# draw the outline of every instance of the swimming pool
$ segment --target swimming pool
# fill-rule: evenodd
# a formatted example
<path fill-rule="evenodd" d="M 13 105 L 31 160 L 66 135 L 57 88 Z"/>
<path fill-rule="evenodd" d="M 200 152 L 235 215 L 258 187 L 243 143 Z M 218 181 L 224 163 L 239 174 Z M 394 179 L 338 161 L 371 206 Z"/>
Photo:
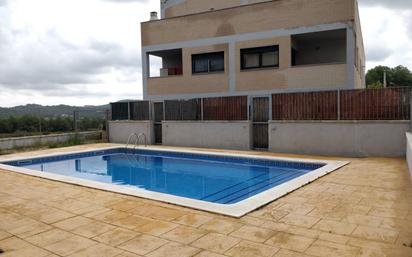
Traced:
<path fill-rule="evenodd" d="M 282 159 L 245 155 L 222 154 L 214 152 L 178 151 L 174 150 L 109 148 L 96 151 L 80 152 L 61 155 L 42 156 L 38 158 L 10 160 L 1 163 L 15 171 L 56 180 L 158 200 L 233 216 L 241 216 L 252 210 L 269 202 L 343 165 L 343 162 L 335 162 L 288 159 Z"/>

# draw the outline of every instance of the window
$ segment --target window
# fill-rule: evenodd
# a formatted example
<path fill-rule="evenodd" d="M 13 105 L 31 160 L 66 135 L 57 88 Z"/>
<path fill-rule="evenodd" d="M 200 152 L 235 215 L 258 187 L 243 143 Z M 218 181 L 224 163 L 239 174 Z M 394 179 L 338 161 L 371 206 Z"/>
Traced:
<path fill-rule="evenodd" d="M 192 55 L 192 73 L 202 73 L 219 72 L 224 71 L 224 52 L 218 52 L 214 53 L 198 54 Z"/>
<path fill-rule="evenodd" d="M 241 70 L 247 69 L 251 69 L 271 67 L 279 67 L 279 46 L 267 46 L 269 47 L 264 47 L 244 49 L 241 50 Z"/>

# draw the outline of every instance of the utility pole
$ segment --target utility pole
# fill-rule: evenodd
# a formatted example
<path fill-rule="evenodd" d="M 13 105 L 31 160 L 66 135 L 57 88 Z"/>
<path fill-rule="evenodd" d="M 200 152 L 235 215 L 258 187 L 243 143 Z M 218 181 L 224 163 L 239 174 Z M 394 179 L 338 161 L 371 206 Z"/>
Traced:
<path fill-rule="evenodd" d="M 384 71 L 383 78 L 383 87 L 386 88 L 387 88 L 387 76 L 386 71 Z"/>

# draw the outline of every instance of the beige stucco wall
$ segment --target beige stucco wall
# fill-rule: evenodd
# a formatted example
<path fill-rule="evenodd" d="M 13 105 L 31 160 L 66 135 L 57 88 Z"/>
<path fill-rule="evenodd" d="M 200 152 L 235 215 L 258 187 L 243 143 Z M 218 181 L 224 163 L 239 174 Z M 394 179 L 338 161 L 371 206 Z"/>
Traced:
<path fill-rule="evenodd" d="M 176 76 L 153 78 L 148 78 L 148 95 L 182 94 L 211 93 L 225 92 L 229 90 L 229 81 L 228 72 L 229 68 L 228 57 L 228 44 L 219 44 L 210 46 L 191 48 L 186 48 L 182 49 L 183 76 Z M 221 51 L 225 51 L 225 71 L 216 73 L 204 74 L 192 74 L 192 62 L 191 58 L 192 54 L 206 53 L 211 52 L 218 52 Z"/>
<path fill-rule="evenodd" d="M 142 45 L 145 46 L 207 38 L 278 29 L 283 29 L 341 22 L 353 21 L 355 16 L 354 5 L 353 0 L 279 0 L 250 5 L 243 6 L 198 14 L 142 23 L 141 27 L 142 35 Z"/>
<path fill-rule="evenodd" d="M 355 8 L 355 13 L 354 28 L 356 36 L 356 43 L 357 51 L 354 51 L 357 53 L 357 57 L 355 57 L 355 63 L 356 61 L 355 70 L 355 87 L 358 88 L 362 88 L 365 86 L 364 83 L 364 66 L 366 62 L 365 50 L 364 48 L 362 31 L 361 27 L 361 23 L 359 14 L 358 5 L 356 0 L 350 0 L 354 2 Z"/>
<path fill-rule="evenodd" d="M 169 18 L 179 16 L 209 11 L 212 9 L 216 10 L 233 7 L 248 4 L 272 1 L 270 0 L 206 0 L 208 1 L 202 0 L 185 0 L 178 3 L 169 7 L 164 9 L 165 18 Z"/>

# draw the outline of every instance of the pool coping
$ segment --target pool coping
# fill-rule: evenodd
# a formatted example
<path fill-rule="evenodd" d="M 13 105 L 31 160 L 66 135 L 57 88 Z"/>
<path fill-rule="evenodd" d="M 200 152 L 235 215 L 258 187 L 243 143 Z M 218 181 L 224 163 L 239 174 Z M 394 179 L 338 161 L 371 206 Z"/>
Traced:
<path fill-rule="evenodd" d="M 168 203 L 190 208 L 224 215 L 239 218 L 291 192 L 296 190 L 313 181 L 349 164 L 349 161 L 305 159 L 286 157 L 281 157 L 265 156 L 242 153 L 215 152 L 211 150 L 201 150 L 151 147 L 135 147 L 139 150 L 163 151 L 204 155 L 225 156 L 277 161 L 285 161 L 301 163 L 320 164 L 324 164 L 324 166 L 294 179 L 253 196 L 234 204 L 219 204 L 161 193 L 130 187 L 99 182 L 50 173 L 37 171 L 24 168 L 6 165 L 0 163 L 0 169 L 6 170 L 22 174 L 75 185 L 128 195 Z M 121 146 L 106 146 L 108 147 L 93 148 L 66 152 L 57 152 L 45 154 L 41 154 L 33 156 L 29 153 L 21 155 L 17 157 L 5 158 L 0 158 L 0 162 L 6 162 L 65 155 L 124 148 Z"/>

